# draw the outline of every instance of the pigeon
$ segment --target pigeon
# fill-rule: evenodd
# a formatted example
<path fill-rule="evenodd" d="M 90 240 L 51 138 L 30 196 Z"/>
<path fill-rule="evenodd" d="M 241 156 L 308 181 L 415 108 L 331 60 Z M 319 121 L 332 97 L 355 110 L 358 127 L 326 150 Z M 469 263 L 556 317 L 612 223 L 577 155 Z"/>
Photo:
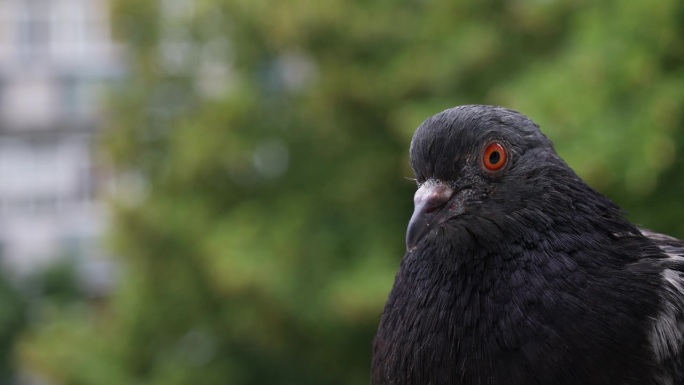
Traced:
<path fill-rule="evenodd" d="M 406 251 L 384 308 L 372 347 L 371 379 L 372 385 L 488 385 L 492 384 L 615 385 L 684 385 L 684 241 L 632 225 L 620 208 L 584 182 L 557 154 L 552 144 L 531 119 L 516 111 L 496 106 L 468 105 L 448 109 L 425 120 L 416 130 L 410 146 L 410 161 L 418 185 L 406 236 Z"/>

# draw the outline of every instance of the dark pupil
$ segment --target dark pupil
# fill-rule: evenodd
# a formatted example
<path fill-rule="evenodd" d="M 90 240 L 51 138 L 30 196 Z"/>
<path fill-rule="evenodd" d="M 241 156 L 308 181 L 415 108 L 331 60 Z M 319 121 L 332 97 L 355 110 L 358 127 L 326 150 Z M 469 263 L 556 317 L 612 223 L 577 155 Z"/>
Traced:
<path fill-rule="evenodd" d="M 491 153 L 489 157 L 489 162 L 492 164 L 497 164 L 500 160 L 500 153 L 497 151 L 495 151 Z"/>

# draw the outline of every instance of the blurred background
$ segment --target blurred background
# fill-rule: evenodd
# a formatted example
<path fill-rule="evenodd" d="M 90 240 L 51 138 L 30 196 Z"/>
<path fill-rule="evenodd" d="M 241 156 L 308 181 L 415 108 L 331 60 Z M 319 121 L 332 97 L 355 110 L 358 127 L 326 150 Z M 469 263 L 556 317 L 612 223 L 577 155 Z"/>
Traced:
<path fill-rule="evenodd" d="M 593 186 L 625 208 L 633 222 L 684 238 L 684 3 L 680 1 L 488 0 L 337 1 L 289 0 L 0 0 L 0 345 L 0 384 L 34 385 L 205 384 L 368 384 L 371 340 L 402 254 L 414 188 L 407 150 L 414 129 L 428 116 L 458 104 L 487 103 L 518 109 L 539 123 L 568 163 Z"/>

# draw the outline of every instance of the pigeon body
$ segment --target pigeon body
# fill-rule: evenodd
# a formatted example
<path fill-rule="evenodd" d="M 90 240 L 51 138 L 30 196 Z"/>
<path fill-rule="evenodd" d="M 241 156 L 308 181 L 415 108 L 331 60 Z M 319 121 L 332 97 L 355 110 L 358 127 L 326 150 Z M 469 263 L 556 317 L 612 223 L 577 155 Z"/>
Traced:
<path fill-rule="evenodd" d="M 684 385 L 684 241 L 638 228 L 627 220 L 617 206 L 583 182 L 557 154 L 535 123 L 516 111 L 490 106 L 462 106 L 444 111 L 426 120 L 415 132 L 410 148 L 411 164 L 419 187 L 414 199 L 416 207 L 407 232 L 407 249 L 387 301 L 373 345 L 372 385 L 485 385 L 494 384 L 619 385 Z"/>

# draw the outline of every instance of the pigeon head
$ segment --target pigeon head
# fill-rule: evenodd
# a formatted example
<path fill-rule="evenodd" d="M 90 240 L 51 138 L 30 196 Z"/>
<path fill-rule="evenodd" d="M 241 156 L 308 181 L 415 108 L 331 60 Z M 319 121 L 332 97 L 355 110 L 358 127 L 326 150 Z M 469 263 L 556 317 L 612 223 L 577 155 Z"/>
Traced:
<path fill-rule="evenodd" d="M 555 152 L 552 145 L 534 122 L 515 111 L 497 107 L 472 105 L 448 109 L 426 120 L 415 132 L 410 149 L 411 163 L 418 183 L 414 212 L 407 231 L 407 249 L 389 295 L 373 345 L 372 385 L 460 384 L 465 385 L 512 384 L 604 385 L 647 384 L 681 384 L 684 316 L 684 264 L 679 240 L 642 231 L 628 221 L 617 206 L 583 182 Z"/>
<path fill-rule="evenodd" d="M 682 384 L 684 270 L 683 243 L 675 239 L 641 230 L 629 222 L 617 206 L 583 182 L 559 156 L 535 123 L 518 112 L 498 107 L 470 105 L 448 109 L 426 120 L 417 130 L 411 143 L 411 163 L 418 183 L 414 211 L 406 234 L 407 251 L 401 262 L 373 344 L 372 385 L 460 384 L 465 385 L 513 384 L 603 385 L 648 384 Z"/>
<path fill-rule="evenodd" d="M 529 207 L 544 211 L 544 200 L 553 200 L 553 216 L 557 218 L 564 216 L 559 208 L 577 209 L 568 197 L 584 197 L 587 206 L 595 203 L 616 213 L 617 208 L 585 185 L 556 153 L 551 143 L 541 132 L 535 123 L 520 113 L 505 108 L 477 105 L 465 105 L 446 110 L 427 119 L 415 132 L 410 149 L 411 164 L 419 187 L 414 198 L 415 210 L 410 221 L 406 237 L 407 249 L 410 253 L 420 242 L 440 228 L 462 225 L 473 233 L 479 229 L 471 223 L 479 220 L 481 230 L 495 225 L 496 231 L 488 233 L 499 233 L 509 227 L 507 222 Z M 538 212 L 534 221 L 545 218 L 543 214 Z"/>

